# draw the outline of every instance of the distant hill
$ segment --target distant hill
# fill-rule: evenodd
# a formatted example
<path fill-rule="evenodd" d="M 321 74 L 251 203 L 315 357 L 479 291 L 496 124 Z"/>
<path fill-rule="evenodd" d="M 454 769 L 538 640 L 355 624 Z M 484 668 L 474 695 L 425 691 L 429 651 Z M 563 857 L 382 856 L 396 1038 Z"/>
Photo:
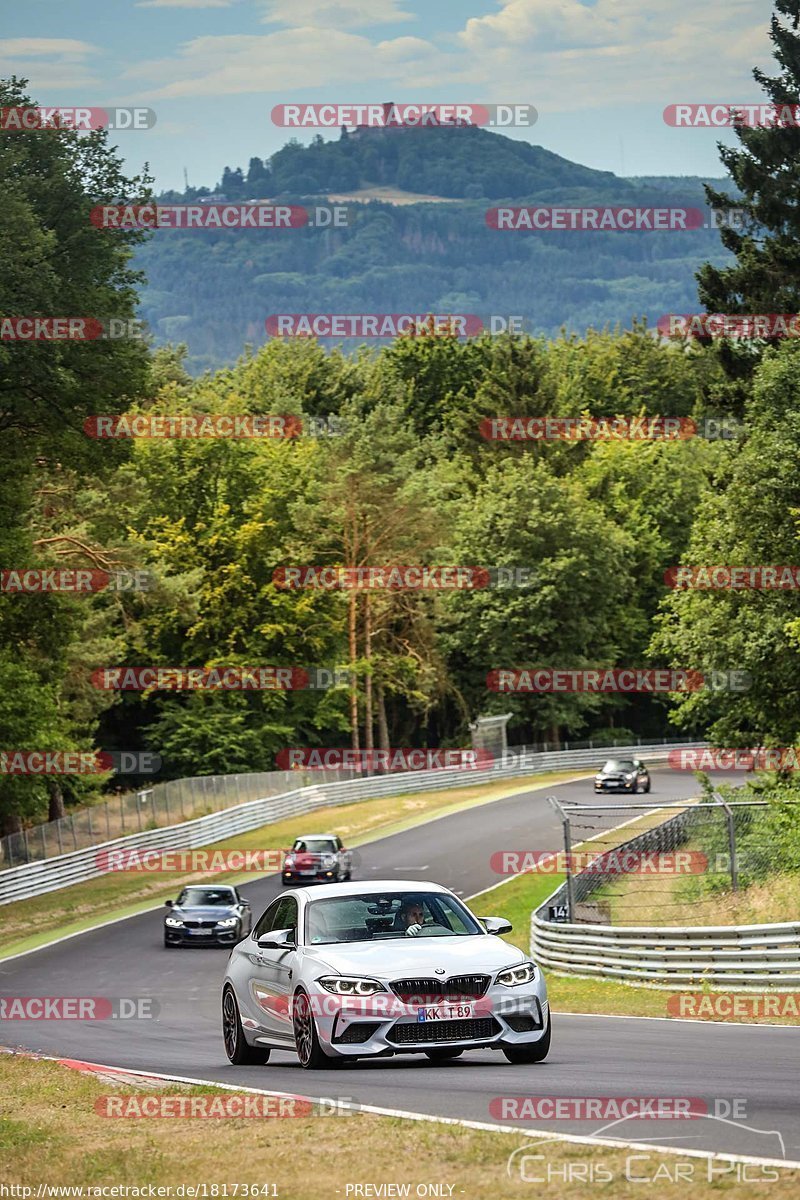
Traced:
<path fill-rule="evenodd" d="M 543 148 L 476 128 L 366 130 L 329 142 L 317 137 L 308 147 L 292 141 L 266 161 L 252 157 L 247 170 L 227 167 L 213 194 L 230 200 L 265 199 L 302 201 L 377 188 L 447 199 L 450 203 L 388 203 L 382 200 L 350 205 L 350 226 L 333 230 L 184 232 L 160 230 L 136 255 L 150 282 L 143 295 L 142 313 L 158 339 L 188 342 L 193 370 L 200 370 L 234 361 L 246 343 L 262 344 L 266 316 L 283 312 L 445 312 L 522 315 L 530 332 L 553 335 L 563 326 L 580 333 L 590 325 L 629 324 L 635 315 L 655 319 L 669 311 L 693 311 L 697 306 L 694 272 L 703 260 L 727 261 L 713 228 L 682 232 L 501 233 L 486 227 L 485 209 L 502 201 L 519 204 L 704 205 L 703 180 L 696 178 L 625 178 L 576 164 Z M 191 200 L 211 194 L 209 187 L 161 194 L 164 200 Z"/>

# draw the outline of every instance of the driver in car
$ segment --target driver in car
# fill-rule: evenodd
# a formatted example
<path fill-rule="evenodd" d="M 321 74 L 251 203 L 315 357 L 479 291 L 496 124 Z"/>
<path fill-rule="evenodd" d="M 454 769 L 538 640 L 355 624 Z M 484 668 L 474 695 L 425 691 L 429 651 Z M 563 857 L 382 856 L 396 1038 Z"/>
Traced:
<path fill-rule="evenodd" d="M 418 898 L 412 896 L 403 898 L 395 923 L 395 928 L 404 931 L 406 936 L 418 936 L 424 924 L 424 913 L 422 905 Z"/>

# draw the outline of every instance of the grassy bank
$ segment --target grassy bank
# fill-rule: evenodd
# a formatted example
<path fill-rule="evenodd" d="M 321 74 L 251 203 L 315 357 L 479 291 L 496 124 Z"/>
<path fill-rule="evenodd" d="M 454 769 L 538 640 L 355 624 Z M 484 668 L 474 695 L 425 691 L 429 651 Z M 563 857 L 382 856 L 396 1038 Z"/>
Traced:
<path fill-rule="evenodd" d="M 547 1182 L 532 1184 L 520 1178 L 518 1154 L 509 1175 L 508 1156 L 530 1142 L 527 1136 L 361 1114 L 278 1118 L 104 1117 L 94 1107 L 106 1097 L 129 1097 L 141 1103 L 145 1095 L 223 1098 L 231 1096 L 212 1087 L 186 1088 L 143 1081 L 136 1087 L 77 1072 L 56 1063 L 2 1054 L 0 1058 L 0 1184 L 30 1187 L 34 1198 L 40 1186 L 83 1186 L 85 1198 L 89 1188 L 153 1186 L 199 1188 L 194 1196 L 232 1196 L 234 1185 L 258 1186 L 256 1195 L 291 1200 L 321 1200 L 403 1192 L 354 1190 L 367 1185 L 409 1185 L 412 1197 L 420 1185 L 445 1185 L 436 1195 L 478 1200 L 534 1194 L 547 1200 L 585 1200 L 597 1194 L 597 1183 L 584 1182 L 602 1169 L 613 1180 L 604 1187 L 617 1200 L 640 1196 L 642 1184 L 626 1177 L 626 1149 L 544 1141 L 528 1152 L 542 1156 L 527 1167 Z M 674 1179 L 679 1163 L 696 1165 L 691 1196 L 706 1200 L 723 1192 L 734 1200 L 753 1195 L 753 1183 L 738 1183 L 731 1164 L 728 1182 L 709 1184 L 707 1161 L 640 1151 L 628 1174 L 657 1179 L 658 1200 L 676 1200 L 685 1193 L 686 1180 Z M 776 1168 L 768 1189 L 771 1200 L 789 1200 L 800 1189 L 800 1172 Z M 246 1147 L 245 1153 L 231 1153 L 232 1147 Z"/>

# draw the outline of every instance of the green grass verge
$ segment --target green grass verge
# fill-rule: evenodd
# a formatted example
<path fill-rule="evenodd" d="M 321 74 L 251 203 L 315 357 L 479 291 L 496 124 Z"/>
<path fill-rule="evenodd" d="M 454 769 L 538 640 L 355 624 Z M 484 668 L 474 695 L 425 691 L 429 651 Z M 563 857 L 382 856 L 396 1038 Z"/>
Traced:
<path fill-rule="evenodd" d="M 148 1109 L 159 1100 L 208 1103 L 231 1102 L 231 1094 L 211 1086 L 195 1087 L 141 1080 L 135 1084 L 78 1072 L 55 1062 L 2 1054 L 0 1058 L 0 1184 L 31 1189 L 4 1194 L 36 1198 L 39 1187 L 80 1187 L 85 1198 L 103 1194 L 89 1189 L 132 1188 L 128 1195 L 148 1195 L 148 1186 L 166 1189 L 161 1196 L 231 1197 L 251 1195 L 289 1200 L 331 1200 L 384 1195 L 450 1196 L 455 1200 L 509 1200 L 528 1195 L 545 1200 L 591 1200 L 598 1195 L 596 1177 L 603 1179 L 600 1195 L 629 1200 L 642 1196 L 642 1176 L 659 1183 L 649 1193 L 661 1200 L 682 1200 L 687 1193 L 687 1169 L 694 1167 L 689 1194 L 697 1200 L 710 1200 L 723 1194 L 733 1200 L 743 1200 L 756 1194 L 752 1182 L 737 1182 L 736 1165 L 717 1161 L 713 1183 L 705 1160 L 639 1150 L 634 1170 L 626 1169 L 629 1149 L 553 1141 L 548 1134 L 532 1146 L 530 1136 L 354 1112 L 346 1117 L 320 1114 L 280 1117 L 104 1117 L 109 1104 Z M 800 1191 L 800 1171 L 777 1167 L 768 1181 L 769 1200 L 791 1200 Z M 526 1146 L 536 1158 L 527 1164 L 543 1182 L 532 1185 L 530 1176 L 520 1172 L 520 1153 L 509 1166 L 509 1157 Z M 530 1073 L 511 1067 L 517 1090 Z M 485 1114 L 475 1114 L 487 1122 L 495 1120 L 488 1106 Z M 264 1086 L 269 1088 L 269 1068 L 264 1068 Z M 452 1064 L 455 1079 L 461 1064 Z"/>

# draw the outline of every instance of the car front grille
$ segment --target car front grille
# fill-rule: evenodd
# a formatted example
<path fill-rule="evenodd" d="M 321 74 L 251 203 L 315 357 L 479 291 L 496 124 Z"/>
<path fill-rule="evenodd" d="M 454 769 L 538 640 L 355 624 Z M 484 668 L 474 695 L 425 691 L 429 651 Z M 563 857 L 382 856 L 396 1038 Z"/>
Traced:
<path fill-rule="evenodd" d="M 396 1023 L 387 1035 L 387 1040 L 396 1045 L 420 1044 L 489 1039 L 495 1036 L 499 1031 L 498 1023 L 491 1017 L 475 1019 L 460 1019 L 443 1021 Z"/>
<path fill-rule="evenodd" d="M 488 989 L 491 976 L 473 974 L 453 976 L 445 980 L 434 978 L 411 978 L 392 981 L 390 985 L 394 993 L 405 1003 L 429 1003 L 441 998 L 454 999 L 474 999 L 482 997 Z"/>
<path fill-rule="evenodd" d="M 202 928 L 213 927 L 217 924 L 215 920 L 184 920 L 184 926 L 188 928 Z"/>

